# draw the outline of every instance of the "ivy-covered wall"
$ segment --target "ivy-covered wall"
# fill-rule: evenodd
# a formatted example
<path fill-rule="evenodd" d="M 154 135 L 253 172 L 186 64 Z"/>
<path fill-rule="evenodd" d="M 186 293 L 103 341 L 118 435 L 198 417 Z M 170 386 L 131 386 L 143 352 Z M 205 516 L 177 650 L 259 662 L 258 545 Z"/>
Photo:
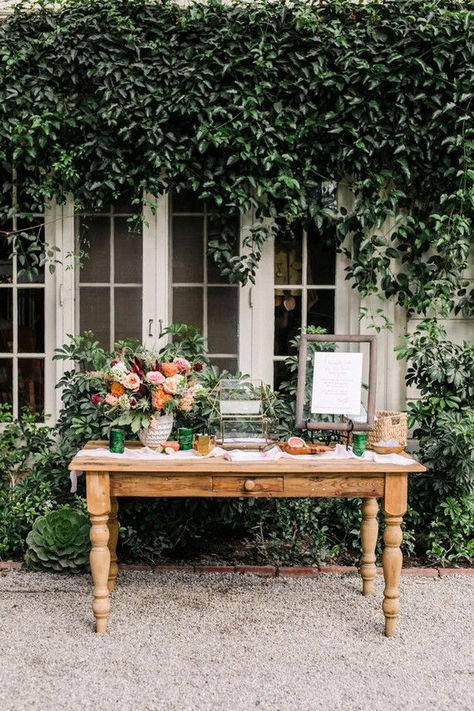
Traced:
<path fill-rule="evenodd" d="M 472 295 L 462 275 L 468 260 L 474 202 L 474 184 L 472 103 L 474 82 L 473 43 L 474 13 L 465 0 L 401 0 L 397 2 L 335 0 L 331 3 L 267 1 L 223 3 L 218 0 L 182 7 L 168 1 L 122 0 L 67 0 L 50 5 L 39 2 L 20 4 L 0 29 L 0 157 L 7 173 L 14 165 L 22 177 L 23 187 L 17 210 L 26 212 L 54 196 L 60 200 L 72 192 L 77 203 L 89 208 L 111 201 L 122 189 L 130 189 L 140 201 L 143 189 L 156 194 L 171 187 L 195 189 L 216 213 L 256 209 L 258 220 L 248 239 L 250 256 L 237 258 L 225 234 L 212 246 L 222 269 L 242 281 L 253 277 L 263 241 L 279 224 L 293 220 L 336 221 L 339 246 L 351 257 L 348 274 L 362 295 L 377 293 L 393 298 L 411 313 L 472 313 Z M 321 198 L 320 181 L 336 179 L 355 195 L 354 208 L 337 215 Z M 26 257 L 36 249 L 34 232 L 8 234 L 15 249 Z M 3 218 L 11 215 L 11 185 L 5 178 L 0 209 Z M 272 228 L 262 219 L 266 217 L 276 218 Z"/>

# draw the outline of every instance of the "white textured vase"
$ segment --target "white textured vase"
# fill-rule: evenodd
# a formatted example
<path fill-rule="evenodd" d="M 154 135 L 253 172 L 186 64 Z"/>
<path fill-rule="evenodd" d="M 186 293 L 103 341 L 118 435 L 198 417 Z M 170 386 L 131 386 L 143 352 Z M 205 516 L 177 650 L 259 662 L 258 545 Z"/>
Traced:
<path fill-rule="evenodd" d="M 164 442 L 167 441 L 171 433 L 173 427 L 174 419 L 173 415 L 163 415 L 155 418 L 155 426 L 150 426 L 139 431 L 138 434 L 139 438 L 143 445 L 153 449 L 156 448 Z"/>

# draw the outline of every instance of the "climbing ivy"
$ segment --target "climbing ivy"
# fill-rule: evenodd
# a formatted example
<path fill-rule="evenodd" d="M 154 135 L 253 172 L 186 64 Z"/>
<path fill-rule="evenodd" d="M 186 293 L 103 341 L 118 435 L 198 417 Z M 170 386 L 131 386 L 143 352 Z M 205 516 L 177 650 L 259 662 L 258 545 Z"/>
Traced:
<path fill-rule="evenodd" d="M 172 189 L 196 191 L 215 215 L 255 210 L 255 226 L 247 235 L 246 254 L 238 258 L 226 232 L 212 246 L 221 270 L 235 280 L 253 279 L 261 249 L 270 231 L 297 221 L 334 224 L 338 247 L 351 258 L 348 276 L 363 295 L 378 293 L 394 299 L 412 313 L 471 311 L 473 302 L 462 274 L 467 265 L 474 210 L 474 133 L 472 104 L 474 81 L 474 12 L 467 0 L 330 1 L 285 2 L 281 0 L 225 3 L 217 0 L 181 7 L 167 0 L 67 0 L 63 2 L 22 2 L 0 27 L 0 158 L 7 174 L 14 167 L 22 183 L 11 209 L 11 181 L 4 180 L 0 211 L 4 220 L 33 211 L 53 197 L 61 202 L 72 193 L 78 206 L 90 210 L 110 202 L 127 189 L 139 204 L 145 191 L 155 195 Z M 353 197 L 338 211 L 324 200 L 321 182 L 337 180 Z M 35 231 L 14 231 L 5 227 L 14 249 L 23 256 L 39 247 Z"/>

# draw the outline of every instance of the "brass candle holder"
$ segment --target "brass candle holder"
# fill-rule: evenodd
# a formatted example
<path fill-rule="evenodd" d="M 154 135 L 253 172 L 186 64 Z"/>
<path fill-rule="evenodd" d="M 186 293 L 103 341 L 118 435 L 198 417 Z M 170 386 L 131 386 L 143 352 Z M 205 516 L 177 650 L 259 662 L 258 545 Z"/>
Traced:
<path fill-rule="evenodd" d="M 216 437 L 213 435 L 199 434 L 195 434 L 193 442 L 193 449 L 201 456 L 206 456 L 215 448 L 216 444 Z"/>

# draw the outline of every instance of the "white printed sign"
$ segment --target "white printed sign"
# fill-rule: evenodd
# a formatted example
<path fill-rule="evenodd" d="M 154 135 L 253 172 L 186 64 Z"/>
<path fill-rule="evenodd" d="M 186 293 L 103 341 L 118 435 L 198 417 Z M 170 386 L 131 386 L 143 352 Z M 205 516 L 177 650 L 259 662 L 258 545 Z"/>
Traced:
<path fill-rule="evenodd" d="M 314 364 L 311 412 L 321 414 L 360 414 L 361 406 L 362 372 L 363 354 L 357 353 L 315 352 L 314 357 Z"/>

